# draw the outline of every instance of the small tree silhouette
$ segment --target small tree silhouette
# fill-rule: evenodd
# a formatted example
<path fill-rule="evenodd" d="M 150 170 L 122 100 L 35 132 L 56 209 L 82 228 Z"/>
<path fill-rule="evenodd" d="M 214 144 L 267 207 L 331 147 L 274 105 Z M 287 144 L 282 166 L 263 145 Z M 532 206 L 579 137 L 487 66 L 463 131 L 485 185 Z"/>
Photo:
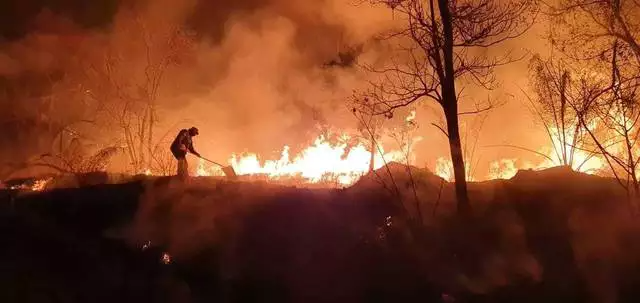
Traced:
<path fill-rule="evenodd" d="M 477 113 L 493 108 L 492 104 L 477 104 L 475 110 L 468 112 L 459 111 L 460 90 L 455 89 L 461 79 L 467 79 L 485 88 L 491 88 L 495 81 L 492 72 L 493 68 L 514 61 L 509 54 L 499 57 L 490 57 L 477 50 L 490 47 L 520 35 L 532 25 L 537 14 L 537 3 L 532 0 L 508 1 L 485 0 L 475 1 L 419 0 L 370 0 L 369 2 L 388 6 L 403 20 L 402 25 L 383 34 L 377 40 L 388 48 L 390 55 L 385 61 L 361 66 L 379 78 L 371 82 L 371 87 L 367 93 L 368 97 L 379 105 L 373 114 L 388 114 L 398 108 L 407 106 L 425 98 L 435 101 L 442 108 L 446 123 L 445 128 L 440 128 L 448 138 L 455 177 L 455 185 L 459 213 L 467 213 L 470 207 L 467 189 L 464 157 L 459 128 L 459 115 Z"/>

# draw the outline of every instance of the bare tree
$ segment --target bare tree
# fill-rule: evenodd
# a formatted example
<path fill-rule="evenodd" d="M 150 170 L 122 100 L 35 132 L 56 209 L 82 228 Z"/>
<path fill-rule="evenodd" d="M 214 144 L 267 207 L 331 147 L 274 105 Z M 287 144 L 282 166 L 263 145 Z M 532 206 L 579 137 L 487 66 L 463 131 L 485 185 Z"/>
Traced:
<path fill-rule="evenodd" d="M 389 50 L 392 55 L 382 64 L 366 65 L 365 68 L 380 75 L 379 79 L 372 81 L 371 88 L 366 94 L 382 106 L 378 114 L 385 114 L 425 98 L 435 101 L 443 110 L 447 127 L 440 130 L 448 137 L 456 184 L 456 192 L 459 213 L 467 213 L 470 207 L 467 189 L 464 159 L 459 127 L 459 115 L 477 113 L 491 108 L 491 104 L 476 104 L 476 109 L 469 112 L 460 112 L 459 107 L 460 91 L 455 88 L 464 79 L 486 88 L 491 88 L 495 81 L 492 73 L 493 67 L 514 61 L 509 54 L 499 57 L 490 57 L 484 54 L 486 49 L 512 38 L 519 36 L 533 24 L 537 11 L 536 2 L 531 0 L 500 1 L 496 0 L 466 0 L 460 1 L 436 0 L 369 0 L 375 4 L 383 4 L 392 8 L 398 19 L 402 20 L 403 25 L 381 36 L 380 42 L 388 42 Z"/>
<path fill-rule="evenodd" d="M 631 206 L 637 208 L 637 201 L 640 197 L 640 182 L 638 178 L 638 170 L 640 163 L 640 132 L 638 124 L 640 120 L 640 100 L 638 94 L 638 87 L 640 87 L 640 77 L 623 78 L 619 70 L 616 42 L 615 41 L 612 50 L 610 85 L 591 85 L 590 89 L 584 89 L 580 103 L 572 105 L 578 114 L 578 119 L 589 135 L 595 147 L 596 152 L 606 161 L 617 181 L 627 192 Z"/>
<path fill-rule="evenodd" d="M 376 110 L 378 104 L 374 103 L 371 99 L 365 96 L 361 98 L 354 94 L 350 103 L 352 113 L 355 117 L 358 123 L 358 128 L 361 138 L 368 143 L 370 152 L 371 153 L 369 167 L 369 171 L 373 172 L 375 168 L 375 159 L 377 154 L 384 156 L 381 151 L 378 144 L 382 137 L 384 129 L 385 120 L 390 119 L 389 115 L 383 117 L 383 116 L 373 114 Z"/>
<path fill-rule="evenodd" d="M 416 116 L 416 111 L 412 110 L 400 126 L 392 129 L 390 135 L 397 143 L 404 157 L 406 170 L 410 180 L 415 206 L 416 215 L 419 226 L 423 226 L 423 214 L 415 180 L 412 170 L 413 146 L 417 139 L 415 134 L 419 127 L 415 120 Z"/>
<path fill-rule="evenodd" d="M 28 168 L 41 162 L 58 171 L 77 171 L 79 166 L 83 166 L 77 158 L 72 160 L 68 153 L 71 146 L 84 146 L 88 143 L 97 143 L 95 132 L 98 128 L 97 121 L 101 108 L 86 95 L 84 84 L 87 66 L 83 64 L 88 54 L 95 50 L 93 43 L 99 41 L 96 37 L 75 26 L 71 21 L 44 9 L 34 20 L 35 30 L 15 44 L 49 55 L 56 60 L 42 66 L 42 69 L 34 70 L 25 69 L 16 74 L 0 80 L 0 104 L 4 111 L 0 115 L 0 122 L 5 128 L 20 127 L 20 136 L 15 138 L 10 146 L 20 146 L 20 154 L 12 157 L 9 173 Z M 108 144 L 98 144 L 94 149 L 85 152 L 90 154 L 113 146 Z M 24 60 L 19 51 L 7 49 L 10 57 L 14 57 L 18 60 Z M 50 155 L 43 159 L 42 154 Z M 72 167 L 61 162 L 68 162 Z M 92 165 L 83 165 L 88 168 Z"/>
<path fill-rule="evenodd" d="M 389 136 L 394 139 L 400 150 L 407 166 L 411 165 L 413 156 L 412 149 L 413 151 L 413 146 L 417 139 L 416 134 L 417 129 L 418 130 L 419 126 L 415 120 L 416 116 L 416 110 L 411 110 L 408 115 L 400 125 L 392 128 L 390 132 Z"/>
<path fill-rule="evenodd" d="M 602 58 L 606 52 L 611 52 L 615 41 L 618 41 L 616 47 L 620 57 L 634 56 L 635 60 L 629 62 L 636 70 L 640 65 L 640 2 L 636 0 L 563 0 L 550 8 L 550 15 L 556 26 L 551 26 L 551 32 L 554 44 L 565 53 L 576 59 L 593 59 Z"/>
<path fill-rule="evenodd" d="M 485 122 L 488 117 L 488 112 L 477 114 L 470 122 L 463 125 L 462 135 L 463 149 L 463 153 L 465 161 L 465 171 L 467 179 L 469 180 L 473 179 L 476 174 L 476 170 L 482 157 L 478 153 L 478 143 L 480 142 L 481 134 Z"/>
<path fill-rule="evenodd" d="M 83 149 L 79 139 L 74 138 L 66 148 L 61 153 L 55 154 L 43 154 L 34 161 L 30 163 L 30 165 L 50 168 L 58 172 L 68 174 L 78 174 L 94 172 L 101 172 L 106 171 L 108 165 L 112 157 L 120 151 L 118 146 L 108 146 L 100 149 L 93 153 L 89 154 Z"/>
<path fill-rule="evenodd" d="M 489 112 L 483 112 L 476 115 L 471 119 L 460 124 L 460 128 L 463 158 L 465 159 L 465 170 L 466 180 L 473 181 L 476 175 L 476 170 L 481 159 L 481 155 L 478 152 L 478 144 L 480 140 L 483 127 Z M 453 181 L 455 177 L 454 168 L 452 161 L 443 157 L 441 157 L 436 160 L 435 168 L 438 175 L 448 181 Z M 432 123 L 432 125 L 436 125 L 438 128 L 442 128 L 438 124 Z"/>
<path fill-rule="evenodd" d="M 581 77 L 580 73 L 574 73 L 577 79 L 572 79 L 571 68 L 560 59 L 551 59 L 544 60 L 538 54 L 530 60 L 530 85 L 536 97 L 532 98 L 523 91 L 531 104 L 530 109 L 537 119 L 543 126 L 553 149 L 555 158 L 548 158 L 553 162 L 579 170 L 594 154 L 582 159 L 576 159 L 576 153 L 585 150 L 587 143 L 588 135 L 583 125 L 579 122 L 577 114 L 570 105 L 579 103 L 584 97 L 580 92 L 580 87 L 576 85 L 575 81 L 582 82 L 588 81 L 585 77 Z"/>
<path fill-rule="evenodd" d="M 563 0 L 558 5 L 551 7 L 550 14 L 552 20 L 559 26 L 552 26 L 551 35 L 554 46 L 570 59 L 574 65 L 587 66 L 592 76 L 581 79 L 578 102 L 571 103 L 583 128 L 587 131 L 595 152 L 607 162 L 611 172 L 622 187 L 627 191 L 630 201 L 637 201 L 640 196 L 640 185 L 638 179 L 638 169 L 640 154 L 638 122 L 640 118 L 639 100 L 637 91 L 640 81 L 640 3 L 633 0 L 600 0 L 596 1 L 578 0 Z"/>
<path fill-rule="evenodd" d="M 551 141 L 557 140 L 560 147 L 556 147 L 557 157 L 567 165 L 575 164 L 573 154 L 577 151 L 582 151 L 599 158 L 606 162 L 610 172 L 629 195 L 630 201 L 638 197 L 640 186 L 637 176 L 640 154 L 638 123 L 640 119 L 640 111 L 637 92 L 640 82 L 639 77 L 623 78 L 618 69 L 617 47 L 613 45 L 609 67 L 612 72 L 608 75 L 598 71 L 598 65 L 588 65 L 582 68 L 576 67 L 588 63 L 583 60 L 576 61 L 573 66 L 563 63 L 551 61 L 538 62 L 535 68 L 535 75 L 532 80 L 532 85 L 539 97 L 532 102 L 537 103 L 540 119 L 548 130 Z M 550 130 L 556 127 L 557 131 Z"/>
<path fill-rule="evenodd" d="M 122 139 L 134 172 L 140 173 L 156 165 L 154 155 L 159 143 L 155 135 L 155 130 L 158 119 L 158 100 L 161 94 L 162 85 L 166 83 L 169 69 L 179 64 L 192 47 L 191 37 L 182 27 L 175 25 L 167 25 L 157 28 L 155 24 L 150 24 L 135 9 L 123 14 L 125 26 L 121 26 L 125 40 L 111 41 L 110 46 L 105 49 L 100 64 L 91 64 L 90 73 L 94 80 L 89 86 L 87 91 L 103 104 L 109 120 L 121 130 Z"/>
<path fill-rule="evenodd" d="M 72 168 L 57 169 L 51 158 L 68 158 L 65 154 L 72 142 L 89 141 L 93 139 L 86 135 L 95 125 L 96 110 L 84 102 L 82 91 L 72 72 L 68 71 L 57 71 L 37 77 L 40 81 L 31 81 L 28 86 L 14 85 L 10 94 L 3 90 L 3 99 L 14 101 L 6 105 L 16 104 L 13 106 L 5 106 L 6 113 L 10 115 L 13 121 L 4 121 L 0 117 L 0 122 L 6 122 L 5 127 L 16 124 L 20 125 L 21 136 L 33 138 L 30 143 L 26 141 L 13 143 L 23 146 L 20 151 L 27 157 L 21 160 L 6 164 L 9 168 L 8 174 L 10 175 L 18 171 L 36 166 L 43 166 L 51 168 L 59 172 L 74 172 Z M 50 156 L 45 165 L 39 162 L 43 153 Z M 24 146 L 33 144 L 32 149 Z M 21 106 L 28 103 L 28 107 Z"/>

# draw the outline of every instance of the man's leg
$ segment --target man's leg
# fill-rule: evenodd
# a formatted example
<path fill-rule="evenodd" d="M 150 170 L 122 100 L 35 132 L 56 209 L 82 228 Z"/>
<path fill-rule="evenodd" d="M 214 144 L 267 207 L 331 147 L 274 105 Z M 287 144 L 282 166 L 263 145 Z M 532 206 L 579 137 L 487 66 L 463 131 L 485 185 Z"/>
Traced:
<path fill-rule="evenodd" d="M 181 157 L 183 158 L 178 158 L 177 173 L 178 177 L 182 180 L 186 180 L 188 177 L 188 165 L 185 157 Z"/>
<path fill-rule="evenodd" d="M 186 158 L 183 158 L 183 165 L 184 173 L 183 171 L 184 177 L 186 180 L 189 176 L 188 162 L 187 162 Z"/>

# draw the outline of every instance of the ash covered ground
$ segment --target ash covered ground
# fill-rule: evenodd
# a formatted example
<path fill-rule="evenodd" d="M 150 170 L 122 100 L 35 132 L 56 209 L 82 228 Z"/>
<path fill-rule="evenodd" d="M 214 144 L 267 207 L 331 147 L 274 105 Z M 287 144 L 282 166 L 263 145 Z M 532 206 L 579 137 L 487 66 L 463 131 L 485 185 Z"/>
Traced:
<path fill-rule="evenodd" d="M 0 253 L 0 301 L 5 302 L 636 302 L 640 301 L 640 226 L 630 210 L 625 194 L 613 180 L 573 172 L 566 168 L 554 168 L 542 171 L 521 171 L 512 179 L 469 184 L 474 217 L 462 220 L 455 215 L 453 186 L 429 172 L 394 164 L 345 189 L 317 189 L 214 178 L 196 178 L 184 186 L 168 178 L 143 177 L 115 184 L 83 184 L 69 188 L 50 188 L 42 192 L 0 191 L 0 232 L 3 244 Z"/>

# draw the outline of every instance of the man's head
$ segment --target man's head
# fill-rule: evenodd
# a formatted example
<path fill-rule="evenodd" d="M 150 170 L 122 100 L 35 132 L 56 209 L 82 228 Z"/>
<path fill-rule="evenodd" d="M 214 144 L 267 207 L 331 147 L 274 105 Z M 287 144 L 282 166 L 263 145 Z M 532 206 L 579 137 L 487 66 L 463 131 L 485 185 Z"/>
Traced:
<path fill-rule="evenodd" d="M 198 129 L 195 127 L 191 127 L 188 131 L 190 136 L 197 136 L 199 133 Z"/>

